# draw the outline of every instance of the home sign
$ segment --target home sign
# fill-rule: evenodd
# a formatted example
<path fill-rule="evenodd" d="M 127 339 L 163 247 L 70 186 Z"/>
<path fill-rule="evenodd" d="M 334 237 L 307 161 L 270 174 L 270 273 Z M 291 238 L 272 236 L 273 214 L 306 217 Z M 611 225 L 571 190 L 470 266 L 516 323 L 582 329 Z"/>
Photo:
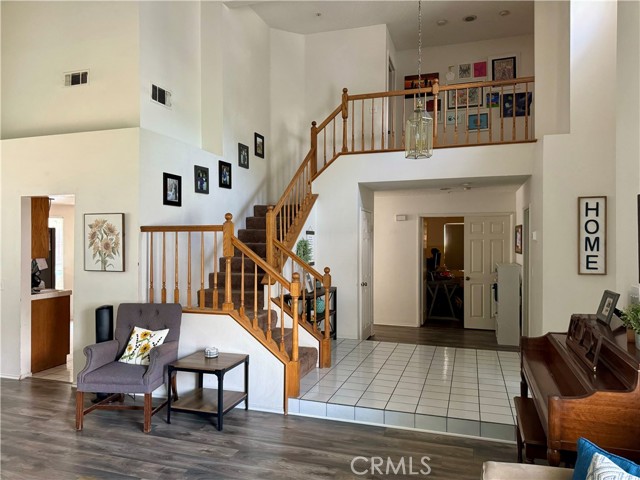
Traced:
<path fill-rule="evenodd" d="M 606 274 L 606 196 L 596 196 L 592 197 L 578 197 L 578 217 L 579 223 L 578 230 L 579 274 L 589 274 L 602 275 Z"/>

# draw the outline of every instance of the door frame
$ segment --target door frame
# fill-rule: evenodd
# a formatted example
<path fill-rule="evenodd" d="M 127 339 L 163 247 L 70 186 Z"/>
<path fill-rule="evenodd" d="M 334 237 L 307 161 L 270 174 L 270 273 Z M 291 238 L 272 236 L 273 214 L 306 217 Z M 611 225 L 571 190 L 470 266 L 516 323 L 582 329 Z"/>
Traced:
<path fill-rule="evenodd" d="M 372 284 L 366 287 L 371 289 L 371 303 L 370 307 L 371 315 L 371 319 L 370 336 L 374 335 L 374 321 L 373 314 L 374 304 L 373 297 L 374 291 L 373 287 L 374 275 L 373 276 L 374 267 L 373 263 L 375 259 L 374 252 L 374 247 L 373 243 L 374 239 L 373 230 L 375 227 L 373 222 L 374 216 L 374 212 L 360 205 L 358 217 L 358 275 L 357 279 L 358 297 L 358 317 L 357 321 L 358 327 L 358 337 L 362 340 L 367 340 L 363 336 L 363 299 L 362 288 L 359 283 L 362 282 L 362 260 L 363 256 L 362 245 L 362 231 L 360 227 L 363 221 L 364 213 L 368 213 L 371 219 L 372 233 L 370 243 L 370 260 L 371 278 L 370 283 Z"/>
<path fill-rule="evenodd" d="M 530 318 L 529 314 L 530 294 L 530 244 L 529 240 L 530 230 L 530 212 L 531 206 L 529 205 L 523 209 L 523 232 L 522 236 L 523 244 L 522 246 L 523 250 L 523 270 L 522 279 L 523 283 L 522 288 L 522 328 L 521 335 L 526 336 L 530 336 L 530 326 L 529 322 Z"/>

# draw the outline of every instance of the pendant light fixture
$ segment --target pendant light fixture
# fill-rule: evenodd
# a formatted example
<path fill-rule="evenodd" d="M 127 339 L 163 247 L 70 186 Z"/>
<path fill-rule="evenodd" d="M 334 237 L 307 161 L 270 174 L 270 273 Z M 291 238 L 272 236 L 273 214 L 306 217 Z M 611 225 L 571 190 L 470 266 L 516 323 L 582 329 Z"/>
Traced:
<path fill-rule="evenodd" d="M 409 159 L 419 159 L 431 157 L 433 153 L 433 120 L 429 114 L 424 110 L 420 93 L 420 89 L 422 85 L 421 78 L 421 59 L 422 55 L 421 50 L 422 45 L 421 30 L 421 0 L 418 0 L 418 83 L 419 87 L 418 96 L 415 109 L 411 117 L 409 117 L 406 124 L 405 143 L 405 157 Z"/>

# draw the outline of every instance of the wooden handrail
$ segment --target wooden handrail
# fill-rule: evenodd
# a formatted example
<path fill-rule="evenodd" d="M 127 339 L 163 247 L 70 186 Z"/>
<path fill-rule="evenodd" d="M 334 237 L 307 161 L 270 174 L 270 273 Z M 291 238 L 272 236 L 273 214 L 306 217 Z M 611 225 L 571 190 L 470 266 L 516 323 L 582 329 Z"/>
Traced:
<path fill-rule="evenodd" d="M 140 228 L 141 232 L 145 233 L 154 232 L 223 232 L 223 225 L 173 225 L 171 226 L 141 226 Z"/>
<path fill-rule="evenodd" d="M 232 237 L 232 245 L 254 262 L 258 267 L 262 269 L 276 281 L 282 284 L 289 292 L 291 288 L 291 283 L 284 278 L 281 274 L 273 269 L 273 267 L 266 262 L 236 237 Z"/>

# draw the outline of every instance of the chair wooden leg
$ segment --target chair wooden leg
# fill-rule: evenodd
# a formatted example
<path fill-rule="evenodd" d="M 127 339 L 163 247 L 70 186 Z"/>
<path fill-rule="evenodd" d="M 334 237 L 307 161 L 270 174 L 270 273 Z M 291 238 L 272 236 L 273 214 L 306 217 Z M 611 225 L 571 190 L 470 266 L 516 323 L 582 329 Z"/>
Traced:
<path fill-rule="evenodd" d="M 143 428 L 144 433 L 149 433 L 151 430 L 151 425 L 152 409 L 153 411 L 152 404 L 152 394 L 146 393 L 144 396 L 144 430 Z"/>
<path fill-rule="evenodd" d="M 84 403 L 84 392 L 80 391 L 76 391 L 76 430 L 81 431 L 83 428 Z"/>

